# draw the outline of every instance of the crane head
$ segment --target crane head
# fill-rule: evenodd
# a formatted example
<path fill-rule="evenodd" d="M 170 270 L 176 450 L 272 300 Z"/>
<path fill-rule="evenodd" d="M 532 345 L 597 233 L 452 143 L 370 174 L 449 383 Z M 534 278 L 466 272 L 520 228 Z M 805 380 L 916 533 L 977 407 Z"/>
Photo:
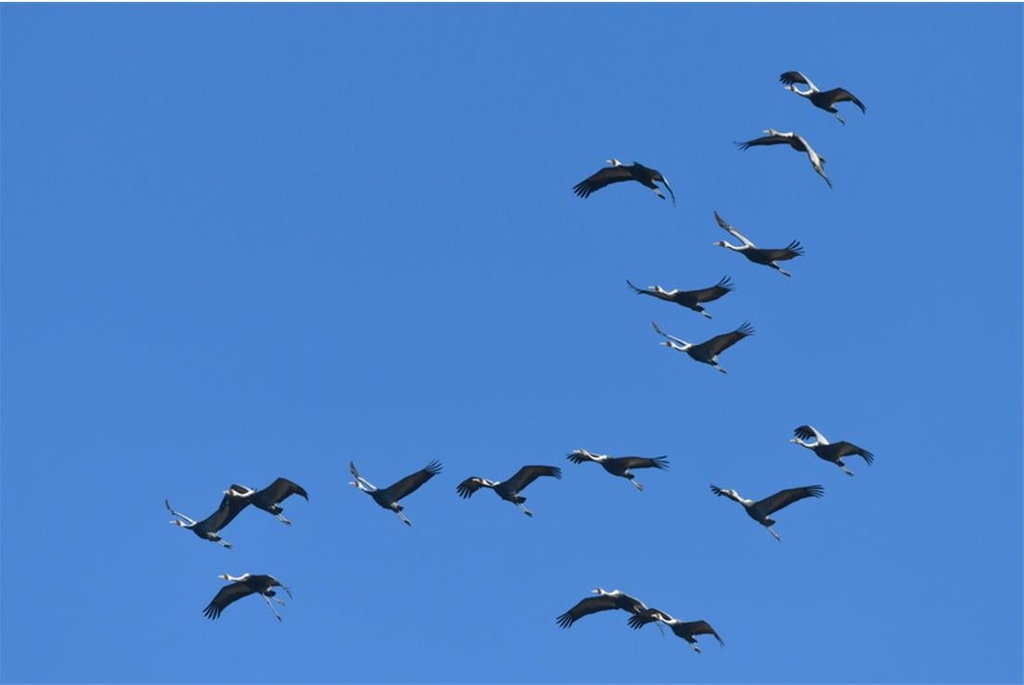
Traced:
<path fill-rule="evenodd" d="M 172 520 L 170 520 L 169 523 L 180 527 L 185 527 L 186 525 L 183 521 L 176 519 Z"/>
<path fill-rule="evenodd" d="M 610 158 L 605 161 L 609 164 L 614 167 L 622 166 L 622 164 L 618 159 L 614 158 Z"/>

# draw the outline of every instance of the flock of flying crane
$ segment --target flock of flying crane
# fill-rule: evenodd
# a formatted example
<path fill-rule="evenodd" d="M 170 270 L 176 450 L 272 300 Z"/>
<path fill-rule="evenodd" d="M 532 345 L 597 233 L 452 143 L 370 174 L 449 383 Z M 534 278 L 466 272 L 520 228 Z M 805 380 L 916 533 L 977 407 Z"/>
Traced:
<path fill-rule="evenodd" d="M 306 490 L 290 480 L 279 478 L 261 491 L 234 483 L 224 492 L 218 510 L 200 522 L 174 510 L 166 499 L 165 506 L 176 518 L 169 523 L 191 530 L 196 536 L 228 548 L 233 546 L 218 535 L 249 504 L 274 515 L 282 524 L 291 525 L 279 504 L 293 494 L 309 499 Z M 618 608 L 630 614 L 627 625 L 635 630 L 653 622 L 661 631 L 662 623 L 699 653 L 696 635 L 712 635 L 724 647 L 724 641 L 706 620 L 684 622 L 621 591 L 595 588 L 594 597 L 584 598 L 555 620 L 564 629 L 586 615 Z M 228 605 L 250 594 L 260 594 L 278 620 L 282 618 L 273 604 L 284 604 L 273 588 L 280 587 L 291 597 L 291 590 L 273 576 L 246 573 L 238 577 L 225 573 L 219 577 L 231 583 L 222 587 L 202 612 L 215 620 Z M 562 478 L 560 467 L 528 464 L 503 482 L 475 476 L 463 480 L 455 489 L 460 498 L 468 498 L 482 488 L 492 489 L 501 499 L 516 505 L 526 516 L 533 516 L 520 492 L 540 477 Z M 352 485 L 368 495 L 380 506 L 391 511 L 407 525 L 413 525 L 399 502 L 442 471 L 437 460 L 385 488 L 378 488 L 361 476 L 351 461 Z M 627 166 L 612 158 L 609 164 L 572 188 L 583 199 L 608 185 L 635 180 L 666 200 L 658 184 L 662 183 L 676 205 L 674 193 L 663 175 L 658 170 L 636 163 Z M 749 516 L 764 527 L 777 540 L 781 540 L 770 515 L 799 500 L 823 496 L 823 486 L 813 485 L 785 489 L 757 501 L 744 498 L 735 490 L 709 486 L 714 495 L 727 497 L 741 504 Z M 723 351 L 755 332 L 749 323 L 695 345 L 665 332 L 652 320 L 653 329 L 666 340 L 661 344 L 726 373 L 717 360 Z M 834 464 L 850 477 L 854 474 L 842 462 L 846 456 L 861 456 L 870 466 L 874 454 L 847 441 L 831 442 L 811 424 L 797 427 L 791 442 L 813 451 L 817 457 Z M 753 263 L 771 267 L 786 276 L 792 275 L 776 264 L 802 255 L 802 248 L 798 240 L 778 249 L 760 249 L 715 212 L 717 224 L 741 242 L 738 246 L 722 240 L 713 244 L 741 253 Z M 643 468 L 668 469 L 667 457 L 611 456 L 577 449 L 566 456 L 573 463 L 597 462 L 611 475 L 627 479 L 638 490 L 644 490 L 631 470 Z M 787 71 L 779 79 L 792 92 L 809 100 L 813 105 L 833 114 L 840 123 L 845 124 L 834 104 L 849 101 L 866 113 L 863 103 L 843 87 L 822 91 L 799 71 Z M 632 291 L 676 304 L 711 318 L 702 305 L 725 296 L 733 287 L 728 275 L 713 286 L 696 291 L 666 290 L 657 284 L 643 290 L 627 280 Z M 814 170 L 832 187 L 824 170 L 825 158 L 817 153 L 801 135 L 768 128 L 763 137 L 736 144 L 742 151 L 754 146 L 784 144 L 806 154 Z M 808 86 L 802 91 L 796 84 Z"/>

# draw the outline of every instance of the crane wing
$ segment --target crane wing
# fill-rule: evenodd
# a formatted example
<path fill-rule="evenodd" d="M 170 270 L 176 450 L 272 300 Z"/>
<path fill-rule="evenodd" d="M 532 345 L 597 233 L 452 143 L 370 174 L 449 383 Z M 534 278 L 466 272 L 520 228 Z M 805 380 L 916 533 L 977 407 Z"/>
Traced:
<path fill-rule="evenodd" d="M 655 608 L 648 608 L 635 614 L 628 619 L 627 624 L 634 629 L 640 629 L 646 624 L 658 621 L 672 620 L 672 618 L 663 612 Z"/>
<path fill-rule="evenodd" d="M 833 444 L 837 451 L 837 457 L 841 457 L 854 455 L 863 457 L 867 464 L 870 465 L 874 462 L 874 455 L 870 452 L 853 444 L 846 441 L 840 441 Z"/>
<path fill-rule="evenodd" d="M 841 102 L 851 102 L 860 108 L 863 113 L 866 113 L 866 108 L 860 100 L 844 88 L 836 88 L 823 93 L 832 103 Z"/>
<path fill-rule="evenodd" d="M 628 167 L 622 166 L 610 166 L 601 169 L 579 183 L 573 187 L 574 193 L 584 199 L 594 192 L 610 184 L 623 181 L 631 180 L 634 177 Z"/>
<path fill-rule="evenodd" d="M 567 459 L 576 464 L 581 464 L 587 462 L 597 462 L 600 461 L 595 459 L 588 453 L 584 453 L 579 451 L 575 451 L 567 454 Z"/>
<path fill-rule="evenodd" d="M 782 144 L 786 144 L 793 145 L 791 138 L 785 136 L 775 135 L 769 135 L 742 142 L 733 142 L 738 146 L 740 150 L 745 150 L 751 147 L 756 146 Z"/>
<path fill-rule="evenodd" d="M 820 485 L 813 485 L 788 489 L 783 490 L 757 502 L 756 505 L 766 513 L 764 514 L 770 514 L 783 508 L 799 500 L 810 497 L 822 497 L 824 488 Z"/>
<path fill-rule="evenodd" d="M 237 600 L 254 593 L 256 591 L 249 584 L 243 581 L 236 581 L 222 588 L 210 602 L 204 610 L 204 615 L 210 619 L 217 619 L 225 608 Z"/>
<path fill-rule="evenodd" d="M 785 85 L 793 85 L 797 83 L 803 84 L 809 86 L 814 91 L 818 90 L 816 86 L 804 75 L 798 71 L 787 71 L 780 75 L 779 80 Z"/>
<path fill-rule="evenodd" d="M 381 491 L 382 496 L 396 503 L 405 496 L 415 491 L 431 478 L 441 472 L 441 465 L 438 461 L 433 460 L 424 468 L 404 478 L 385 489 Z"/>
<path fill-rule="evenodd" d="M 547 476 L 561 479 L 561 469 L 557 467 L 537 465 L 522 466 L 507 482 L 508 487 L 515 492 L 519 492 L 539 477 L 543 476 Z"/>
<path fill-rule="evenodd" d="M 735 227 L 728 223 L 715 211 L 714 214 L 716 221 L 718 225 L 739 240 L 746 246 L 752 248 L 756 247 L 754 243 L 741 234 Z"/>
<path fill-rule="evenodd" d="M 786 248 L 768 249 L 763 250 L 763 254 L 771 261 L 783 261 L 792 259 L 803 254 L 803 249 L 799 241 L 792 241 Z"/>
<path fill-rule="evenodd" d="M 668 468 L 668 461 L 665 455 L 651 458 L 635 456 L 627 456 L 615 458 L 608 460 L 616 463 L 625 469 L 646 468 L 655 468 L 664 470 Z"/>
<path fill-rule="evenodd" d="M 707 288 L 690 291 L 685 291 L 677 295 L 684 296 L 696 303 L 701 303 L 713 301 L 720 298 L 731 291 L 734 287 L 729 277 L 725 275 L 716 285 Z"/>
<path fill-rule="evenodd" d="M 232 496 L 225 494 L 217 510 L 211 515 L 199 523 L 197 527 L 205 531 L 216 533 L 225 527 L 244 509 L 250 504 L 250 500 L 247 498 Z"/>
<path fill-rule="evenodd" d="M 813 437 L 819 444 L 826 445 L 830 443 L 821 432 L 809 424 L 807 425 L 802 425 L 794 429 L 794 436 L 804 440 L 809 440 Z"/>
<path fill-rule="evenodd" d="M 597 596 L 584 599 L 579 602 L 570 609 L 556 618 L 557 623 L 564 628 L 568 628 L 576 621 L 584 616 L 603 611 L 617 608 L 617 603 L 614 597 L 606 596 Z"/>
<path fill-rule="evenodd" d="M 276 504 L 282 501 L 291 495 L 296 494 L 302 497 L 308 501 L 308 493 L 299 485 L 289 480 L 279 477 L 269 486 L 260 492 L 272 503 Z"/>
<path fill-rule="evenodd" d="M 652 320 L 652 325 L 655 331 L 660 335 L 683 346 L 687 346 L 690 344 L 681 339 L 666 333 L 660 328 L 656 322 Z"/>
<path fill-rule="evenodd" d="M 678 624 L 680 626 L 691 635 L 709 634 L 714 636 L 723 648 L 726 644 L 710 624 L 703 620 L 691 622 L 685 622 Z"/>
<path fill-rule="evenodd" d="M 706 348 L 709 352 L 709 356 L 714 356 L 729 348 L 740 340 L 753 334 L 754 330 L 750 323 L 745 323 L 734 331 L 716 336 L 701 344 L 701 346 Z"/>
<path fill-rule="evenodd" d="M 455 489 L 461 498 L 468 498 L 484 486 L 481 478 L 477 477 L 471 477 L 461 482 Z"/>

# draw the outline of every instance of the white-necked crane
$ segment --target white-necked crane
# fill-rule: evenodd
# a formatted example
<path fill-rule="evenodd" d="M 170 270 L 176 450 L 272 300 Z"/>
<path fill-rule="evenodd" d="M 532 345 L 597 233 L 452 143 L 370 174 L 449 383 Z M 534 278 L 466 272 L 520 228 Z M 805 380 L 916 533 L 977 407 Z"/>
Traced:
<path fill-rule="evenodd" d="M 521 491 L 539 477 L 545 476 L 561 479 L 561 469 L 557 467 L 540 465 L 529 465 L 521 468 L 511 477 L 505 481 L 494 481 L 479 477 L 470 477 L 459 484 L 456 488 L 457 493 L 463 498 L 469 498 L 478 490 L 483 487 L 491 488 L 502 499 L 513 503 L 526 515 L 532 517 L 533 513 L 523 505 L 527 498 L 520 495 Z"/>
<path fill-rule="evenodd" d="M 603 454 L 594 454 L 583 448 L 575 450 L 567 455 L 568 460 L 576 464 L 580 464 L 591 461 L 598 463 L 610 474 L 628 479 L 633 486 L 642 491 L 645 487 L 637 481 L 630 469 L 645 468 L 667 469 L 669 464 L 666 456 L 650 457 L 629 456 L 613 457 Z"/>
<path fill-rule="evenodd" d="M 699 344 L 690 343 L 664 332 L 653 320 L 652 325 L 657 333 L 667 339 L 662 344 L 672 349 L 686 353 L 696 361 L 711 365 L 723 374 L 727 371 L 718 364 L 718 355 L 728 348 L 744 338 L 754 334 L 754 330 L 750 323 L 745 323 L 732 332 L 721 334 Z"/>
<path fill-rule="evenodd" d="M 232 544 L 222 539 L 218 533 L 225 527 L 250 503 L 246 500 L 229 496 L 225 493 L 217 510 L 203 521 L 197 521 L 173 509 L 166 498 L 165 506 L 177 519 L 171 520 L 170 523 L 183 528 L 189 529 L 199 537 L 219 544 L 227 548 L 231 548 Z"/>
<path fill-rule="evenodd" d="M 279 503 L 293 494 L 301 495 L 308 503 L 308 493 L 299 485 L 289 480 L 279 477 L 267 487 L 259 490 L 250 488 L 244 485 L 232 484 L 225 494 L 246 500 L 255 507 L 273 514 L 278 520 L 287 525 L 292 525 L 291 521 L 284 517 Z"/>
<path fill-rule="evenodd" d="M 668 625 L 675 635 L 685 640 L 693 648 L 696 653 L 702 653 L 695 636 L 705 634 L 713 635 L 723 648 L 725 643 L 715 630 L 707 621 L 701 620 L 689 622 L 680 621 L 660 610 L 652 608 L 637 613 L 628 619 L 628 624 L 631 628 L 638 629 L 649 623 L 654 622 L 660 627 L 660 623 Z"/>
<path fill-rule="evenodd" d="M 357 480 L 349 484 L 371 496 L 377 504 L 386 509 L 393 511 L 402 521 L 411 527 L 412 523 L 402 512 L 403 508 L 398 502 L 404 497 L 415 491 L 431 478 L 441 472 L 441 464 L 434 459 L 424 468 L 383 489 L 379 489 L 360 476 L 353 462 L 350 462 L 350 472 Z"/>
<path fill-rule="evenodd" d="M 833 184 L 824 171 L 824 165 L 827 161 L 825 157 L 818 154 L 803 137 L 794 132 L 780 132 L 774 129 L 769 128 L 764 130 L 765 136 L 748 141 L 735 143 L 742 151 L 754 146 L 786 144 L 797 151 L 806 153 L 810 162 L 817 173 L 823 178 L 831 189 Z"/>
<path fill-rule="evenodd" d="M 252 594 L 259 594 L 266 602 L 277 619 L 281 622 L 282 618 L 272 603 L 285 604 L 282 600 L 276 597 L 276 592 L 271 588 L 280 587 L 291 597 L 291 590 L 271 575 L 256 575 L 245 573 L 237 577 L 226 574 L 222 574 L 217 577 L 225 580 L 232 581 L 230 585 L 224 586 L 210 602 L 204 610 L 204 615 L 210 619 L 217 619 L 225 608 L 237 600 Z"/>
<path fill-rule="evenodd" d="M 646 605 L 641 601 L 619 590 L 607 591 L 599 587 L 591 591 L 596 597 L 587 597 L 556 618 L 557 623 L 563 628 L 568 628 L 581 618 L 591 614 L 603 611 L 620 609 L 634 615 L 647 610 Z"/>
<path fill-rule="evenodd" d="M 846 124 L 834 105 L 839 102 L 851 102 L 861 109 L 862 113 L 866 113 L 866 108 L 862 102 L 846 89 L 839 87 L 826 91 L 822 91 L 802 73 L 798 71 L 787 71 L 780 75 L 779 80 L 785 85 L 787 89 L 809 100 L 815 106 L 833 114 L 841 124 Z M 808 90 L 804 91 L 798 89 L 796 83 L 808 85 Z"/>
<path fill-rule="evenodd" d="M 758 501 L 749 500 L 742 497 L 734 490 L 728 489 L 722 489 L 712 484 L 710 488 L 713 493 L 718 496 L 725 496 L 741 504 L 750 517 L 765 527 L 779 542 L 781 539 L 772 526 L 777 522 L 770 518 L 771 514 L 799 500 L 810 497 L 820 498 L 823 494 L 823 487 L 819 485 L 805 486 L 782 490 L 770 496 Z"/>
<path fill-rule="evenodd" d="M 803 254 L 803 249 L 799 241 L 793 240 L 786 248 L 757 248 L 755 244 L 744 236 L 733 226 L 729 224 L 715 211 L 714 216 L 719 226 L 741 241 L 742 245 L 734 245 L 724 240 L 713 243 L 713 245 L 727 248 L 744 255 L 751 262 L 762 265 L 768 266 L 778 271 L 784 276 L 791 277 L 790 273 L 779 266 L 776 262 L 790 260 Z"/>
<path fill-rule="evenodd" d="M 671 195 L 673 207 L 675 202 L 674 194 L 666 178 L 658 171 L 636 162 L 630 165 L 625 165 L 615 158 L 606 160 L 610 166 L 601 169 L 576 185 L 573 190 L 579 197 L 586 198 L 596 191 L 610 184 L 626 181 L 636 181 L 649 188 L 661 199 L 666 199 L 656 183 L 661 181 Z"/>
<path fill-rule="evenodd" d="M 795 437 L 789 441 L 811 450 L 821 459 L 835 464 L 845 473 L 850 476 L 854 475 L 843 463 L 842 458 L 848 456 L 861 456 L 869 466 L 874 462 L 874 455 L 870 452 L 847 441 L 839 441 L 831 444 L 817 429 L 810 425 L 801 425 L 794 430 Z M 814 442 L 804 442 L 814 437 Z"/>
<path fill-rule="evenodd" d="M 638 288 L 627 279 L 628 286 L 638 294 L 647 295 L 666 301 L 675 303 L 699 313 L 708 319 L 712 318 L 700 304 L 719 299 L 734 289 L 729 277 L 725 276 L 715 285 L 703 289 L 688 291 L 678 289 L 666 290 L 659 285 L 653 285 L 646 289 Z"/>

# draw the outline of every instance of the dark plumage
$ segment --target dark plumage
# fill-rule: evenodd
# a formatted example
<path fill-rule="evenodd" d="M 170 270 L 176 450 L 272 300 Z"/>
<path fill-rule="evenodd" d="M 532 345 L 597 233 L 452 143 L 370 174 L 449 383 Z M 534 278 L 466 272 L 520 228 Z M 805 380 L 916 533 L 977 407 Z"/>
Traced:
<path fill-rule="evenodd" d="M 713 635 L 723 648 L 725 643 L 715 630 L 707 621 L 701 620 L 690 622 L 680 621 L 657 609 L 651 608 L 636 614 L 628 619 L 628 625 L 636 630 L 651 622 L 659 621 L 670 627 L 674 634 L 685 640 L 698 654 L 701 650 L 694 636 L 705 634 Z"/>
<path fill-rule="evenodd" d="M 233 484 L 224 494 L 246 500 L 257 508 L 271 513 L 283 523 L 289 525 L 293 523 L 283 516 L 283 509 L 278 504 L 295 493 L 308 501 L 308 493 L 299 485 L 289 480 L 279 477 L 264 489 L 256 490 L 243 485 Z"/>
<path fill-rule="evenodd" d="M 273 605 L 272 601 L 282 605 L 285 603 L 275 597 L 276 593 L 272 588 L 281 586 L 291 598 L 291 591 L 271 575 L 254 575 L 246 573 L 236 578 L 228 574 L 223 574 L 217 577 L 233 582 L 222 588 L 204 610 L 204 615 L 210 619 L 217 619 L 225 608 L 237 600 L 252 594 L 258 594 L 263 597 L 278 620 L 283 620 Z"/>
<path fill-rule="evenodd" d="M 726 373 L 725 369 L 718 365 L 718 355 L 725 350 L 744 338 L 754 334 L 754 328 L 748 323 L 744 323 L 738 328 L 731 332 L 718 335 L 700 344 L 693 344 L 666 333 L 655 322 L 651 321 L 656 333 L 668 339 L 662 344 L 675 350 L 685 352 L 696 361 L 711 365 L 722 373 Z"/>
<path fill-rule="evenodd" d="M 422 469 L 383 489 L 379 489 L 360 476 L 353 462 L 350 462 L 350 472 L 357 479 L 351 485 L 370 495 L 378 505 L 393 512 L 405 523 L 411 527 L 412 523 L 403 513 L 403 507 L 398 503 L 401 499 L 415 491 L 431 478 L 439 473 L 442 467 L 438 461 L 434 460 Z"/>
<path fill-rule="evenodd" d="M 469 498 L 478 490 L 483 487 L 490 488 L 504 500 L 514 503 L 525 514 L 532 517 L 533 513 L 524 506 L 526 498 L 518 494 L 526 487 L 539 477 L 546 476 L 561 479 L 561 469 L 553 466 L 532 465 L 522 467 L 512 477 L 505 481 L 493 481 L 479 477 L 470 477 L 459 484 L 456 488 L 457 493 L 463 498 Z"/>
<path fill-rule="evenodd" d="M 795 437 L 789 441 L 812 450 L 819 458 L 835 464 L 845 473 L 850 476 L 854 475 L 843 463 L 842 458 L 848 456 L 861 456 L 869 466 L 874 462 L 874 455 L 870 452 L 849 442 L 843 441 L 831 443 L 816 429 L 810 425 L 801 425 L 794 430 Z M 813 443 L 803 442 L 815 438 Z"/>
<path fill-rule="evenodd" d="M 806 153 L 810 162 L 815 170 L 825 181 L 830 189 L 833 184 L 824 171 L 824 165 L 827 161 L 825 157 L 818 154 L 802 136 L 793 132 L 780 132 L 770 128 L 763 131 L 766 136 L 747 141 L 734 143 L 743 151 L 751 147 L 784 144 L 788 145 L 794 150 Z"/>
<path fill-rule="evenodd" d="M 716 285 L 698 290 L 687 291 L 675 289 L 669 291 L 664 289 L 659 285 L 653 285 L 646 289 L 638 288 L 627 279 L 628 286 L 638 294 L 647 295 L 685 307 L 701 314 L 707 318 L 712 318 L 700 304 L 719 299 L 733 290 L 733 286 L 728 276 L 724 276 Z"/>
<path fill-rule="evenodd" d="M 757 248 L 755 244 L 744 236 L 733 226 L 729 224 L 715 211 L 714 216 L 719 226 L 741 241 L 742 245 L 733 245 L 725 241 L 716 241 L 713 245 L 727 248 L 743 255 L 750 261 L 756 264 L 768 266 L 778 271 L 784 276 L 791 277 L 790 273 L 778 266 L 776 262 L 790 260 L 803 254 L 803 249 L 799 242 L 794 240 L 785 248 Z"/>
<path fill-rule="evenodd" d="M 618 590 L 607 591 L 599 587 L 591 591 L 597 596 L 583 599 L 567 611 L 556 618 L 557 624 L 564 628 L 568 628 L 581 618 L 594 613 L 610 610 L 620 609 L 635 615 L 647 609 L 643 602 Z"/>
<path fill-rule="evenodd" d="M 786 85 L 787 89 L 809 100 L 815 106 L 833 114 L 841 124 L 846 124 L 834 106 L 837 102 L 851 102 L 861 109 L 862 113 L 866 113 L 866 108 L 861 101 L 846 89 L 838 87 L 823 92 L 799 71 L 787 71 L 780 75 L 779 80 Z M 808 85 L 808 90 L 802 91 L 795 87 L 797 83 Z"/>
<path fill-rule="evenodd" d="M 631 469 L 640 468 L 646 468 L 667 469 L 669 462 L 665 456 L 651 457 L 651 458 L 635 456 L 612 457 L 602 454 L 595 454 L 583 449 L 577 449 L 567 455 L 568 459 L 577 465 L 590 461 L 598 463 L 610 474 L 628 479 L 639 490 L 643 491 L 643 485 L 636 481 Z"/>
<path fill-rule="evenodd" d="M 799 500 L 810 497 L 820 498 L 823 494 L 823 487 L 819 485 L 806 486 L 782 490 L 770 496 L 758 501 L 749 500 L 742 497 L 734 490 L 728 489 L 722 489 L 712 484 L 709 489 L 717 496 L 725 496 L 743 505 L 747 514 L 753 519 L 765 527 L 779 541 L 780 537 L 773 528 L 775 521 L 770 518 L 771 514 Z"/>
<path fill-rule="evenodd" d="M 594 192 L 610 184 L 626 181 L 636 181 L 649 188 L 661 199 L 665 197 L 656 183 L 661 181 L 671 195 L 673 207 L 676 199 L 667 179 L 658 171 L 635 162 L 631 165 L 624 165 L 618 160 L 613 158 L 606 161 L 612 166 L 603 168 L 586 179 L 574 186 L 573 190 L 580 198 L 587 198 Z"/>
<path fill-rule="evenodd" d="M 225 527 L 250 503 L 246 500 L 242 500 L 236 497 L 224 495 L 218 508 L 214 513 L 205 519 L 197 522 L 189 517 L 174 510 L 165 498 L 165 506 L 177 519 L 170 521 L 170 523 L 190 530 L 199 537 L 219 544 L 227 548 L 231 548 L 232 544 L 222 539 L 218 533 Z"/>

